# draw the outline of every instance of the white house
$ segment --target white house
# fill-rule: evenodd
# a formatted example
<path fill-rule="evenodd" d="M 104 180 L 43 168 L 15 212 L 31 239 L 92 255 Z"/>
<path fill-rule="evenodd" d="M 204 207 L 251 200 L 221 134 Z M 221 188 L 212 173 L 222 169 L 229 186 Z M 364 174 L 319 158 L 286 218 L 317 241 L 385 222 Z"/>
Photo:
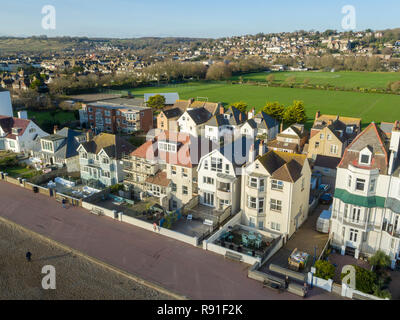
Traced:
<path fill-rule="evenodd" d="M 17 153 L 22 152 L 29 152 L 33 148 L 36 138 L 46 136 L 49 135 L 44 131 L 32 121 L 28 119 L 11 117 L 7 116 L 0 116 L 0 150 L 9 150 Z M 26 113 L 20 113 L 18 114 L 22 117 L 26 117 Z"/>
<path fill-rule="evenodd" d="M 243 224 L 263 230 L 289 237 L 299 228 L 308 217 L 311 170 L 306 155 L 282 152 L 279 152 L 271 150 L 262 156 L 258 157 L 254 162 L 250 162 L 244 169 L 241 190 L 241 207 L 243 211 L 242 220 Z"/>
<path fill-rule="evenodd" d="M 179 132 L 186 133 L 191 135 L 195 137 L 201 136 L 204 130 L 206 122 L 213 116 L 209 111 L 202 107 L 198 108 L 188 109 L 185 111 L 177 121 L 179 129 Z"/>
<path fill-rule="evenodd" d="M 83 182 L 93 187 L 99 187 L 101 188 L 111 186 L 123 181 L 124 177 L 122 156 L 133 151 L 134 147 L 128 142 L 116 135 L 105 133 L 100 133 L 99 135 L 80 144 L 76 151 L 79 153 L 79 159 L 81 178 Z"/>
<path fill-rule="evenodd" d="M 332 238 L 332 245 L 342 252 L 340 253 L 354 255 L 357 259 L 360 255 L 371 256 L 378 250 L 382 250 L 392 258 L 392 268 L 399 259 L 400 241 L 400 226 L 399 222 L 400 208 L 400 168 L 399 163 L 400 123 L 396 121 L 389 140 L 386 134 L 372 122 L 365 130 L 360 133 L 346 149 L 337 169 L 337 175 L 332 212 L 330 234 Z"/>
<path fill-rule="evenodd" d="M 228 111 L 223 114 L 217 114 L 210 119 L 205 125 L 205 129 L 204 134 L 205 138 L 209 139 L 216 143 L 219 142 L 225 138 L 230 138 L 233 140 L 240 135 L 240 127 L 247 119 L 246 113 L 239 111 L 236 107 L 231 106 Z"/>
<path fill-rule="evenodd" d="M 250 138 L 242 137 L 233 142 L 211 152 L 200 159 L 198 169 L 198 178 L 199 200 L 201 204 L 221 210 L 231 206 L 231 212 L 234 214 L 240 210 L 241 175 L 242 175 L 241 167 L 248 162 L 253 162 L 257 155 L 265 152 L 264 143 L 258 140 L 256 141 Z"/>
<path fill-rule="evenodd" d="M 266 113 L 262 111 L 257 114 L 252 118 L 248 119 L 240 128 L 242 134 L 251 137 L 254 139 L 258 138 L 267 141 L 274 140 L 279 132 L 279 122 L 275 119 L 266 114 Z"/>

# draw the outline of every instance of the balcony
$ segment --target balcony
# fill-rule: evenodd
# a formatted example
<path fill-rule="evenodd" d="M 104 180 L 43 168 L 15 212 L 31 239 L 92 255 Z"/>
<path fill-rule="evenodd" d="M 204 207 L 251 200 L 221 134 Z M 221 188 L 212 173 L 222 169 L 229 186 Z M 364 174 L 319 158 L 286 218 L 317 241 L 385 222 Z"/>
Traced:
<path fill-rule="evenodd" d="M 343 219 L 343 223 L 347 225 L 351 226 L 355 228 L 361 229 L 365 229 L 367 222 L 365 221 L 360 221 L 349 219 Z"/>

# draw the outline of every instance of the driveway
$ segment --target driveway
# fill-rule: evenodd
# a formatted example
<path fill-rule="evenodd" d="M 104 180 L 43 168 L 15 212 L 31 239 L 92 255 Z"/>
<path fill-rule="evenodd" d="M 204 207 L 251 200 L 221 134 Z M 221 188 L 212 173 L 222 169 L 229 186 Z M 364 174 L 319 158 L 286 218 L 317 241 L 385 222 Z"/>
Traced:
<path fill-rule="evenodd" d="M 329 209 L 329 205 L 318 205 L 316 209 L 310 214 L 308 218 L 299 229 L 298 231 L 294 233 L 285 246 L 280 249 L 261 269 L 263 271 L 268 272 L 270 264 L 275 264 L 287 268 L 288 266 L 288 259 L 293 250 L 297 248 L 299 250 L 307 253 L 311 256 L 305 270 L 303 270 L 304 273 L 308 272 L 312 264 L 316 246 L 316 260 L 319 256 L 328 240 L 329 235 L 321 233 L 316 231 L 316 222 L 323 210 Z"/>
<path fill-rule="evenodd" d="M 72 207 L 64 210 L 60 204 L 53 199 L 5 182 L 0 181 L 0 215 L 14 222 L 118 268 L 192 299 L 233 299 L 254 300 L 277 299 L 302 299 L 289 293 L 279 294 L 263 288 L 261 283 L 247 278 L 247 265 L 226 260 L 221 256 L 139 228 L 104 217 L 96 216 L 81 208 Z M 322 291 L 312 295 L 310 299 L 337 299 L 337 296 Z"/>

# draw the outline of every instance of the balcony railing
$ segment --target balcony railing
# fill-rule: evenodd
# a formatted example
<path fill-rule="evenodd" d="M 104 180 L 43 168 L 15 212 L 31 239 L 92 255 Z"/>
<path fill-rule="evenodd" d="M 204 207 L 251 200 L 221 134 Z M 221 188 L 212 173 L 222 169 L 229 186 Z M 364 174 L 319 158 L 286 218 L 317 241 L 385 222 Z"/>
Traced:
<path fill-rule="evenodd" d="M 365 228 L 366 226 L 366 221 L 347 219 L 343 219 L 343 223 L 354 227 L 357 228 Z"/>

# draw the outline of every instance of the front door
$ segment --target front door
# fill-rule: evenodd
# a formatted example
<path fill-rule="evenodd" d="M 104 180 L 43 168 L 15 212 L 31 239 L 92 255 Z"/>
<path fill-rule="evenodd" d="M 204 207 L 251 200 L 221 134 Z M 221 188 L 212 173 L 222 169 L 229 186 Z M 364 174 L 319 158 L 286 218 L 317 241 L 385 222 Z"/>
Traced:
<path fill-rule="evenodd" d="M 204 204 L 211 206 L 214 206 L 214 195 L 213 193 L 209 193 L 205 192 L 204 195 Z"/>

